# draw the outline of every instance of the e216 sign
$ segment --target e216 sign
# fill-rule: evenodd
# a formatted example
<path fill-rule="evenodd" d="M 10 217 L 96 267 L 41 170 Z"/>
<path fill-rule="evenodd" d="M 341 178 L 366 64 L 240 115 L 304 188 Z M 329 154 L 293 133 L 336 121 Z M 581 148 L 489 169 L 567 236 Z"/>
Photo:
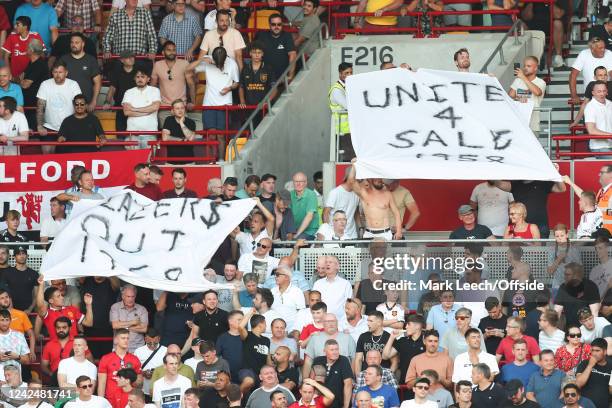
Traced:
<path fill-rule="evenodd" d="M 372 65 L 377 66 L 385 62 L 393 62 L 393 48 L 390 46 L 381 46 L 383 47 L 373 46 L 369 47 L 363 46 L 359 46 L 355 47 L 351 46 L 341 47 L 341 61 L 344 63 L 351 63 L 355 66 L 367 66 Z"/>

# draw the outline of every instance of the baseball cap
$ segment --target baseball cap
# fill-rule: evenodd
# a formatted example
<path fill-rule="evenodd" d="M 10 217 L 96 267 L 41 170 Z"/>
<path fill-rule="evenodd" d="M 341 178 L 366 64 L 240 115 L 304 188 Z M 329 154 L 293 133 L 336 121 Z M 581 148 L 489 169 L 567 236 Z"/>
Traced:
<path fill-rule="evenodd" d="M 135 54 L 133 51 L 129 50 L 125 50 L 121 52 L 119 56 L 121 57 L 119 58 L 130 58 L 135 56 Z"/>
<path fill-rule="evenodd" d="M 466 204 L 462 205 L 458 208 L 458 214 L 461 215 L 465 215 L 469 213 L 473 212 L 473 208 L 469 205 Z"/>
<path fill-rule="evenodd" d="M 191 345 L 193 347 L 198 345 L 204 341 L 204 340 L 198 337 L 197 337 L 192 340 Z"/>
<path fill-rule="evenodd" d="M 269 179 L 273 179 L 275 182 L 277 179 L 277 177 L 275 175 L 268 173 L 265 174 L 261 176 L 261 181 L 267 181 Z"/>
<path fill-rule="evenodd" d="M 524 386 L 521 380 L 517 379 L 512 379 L 505 385 L 505 389 L 508 397 L 509 398 L 513 396 L 517 393 L 519 389 L 523 388 Z"/>
<path fill-rule="evenodd" d="M 22 252 L 26 254 L 27 254 L 27 248 L 24 246 L 19 246 L 15 248 L 14 253 L 15 255 Z"/>
<path fill-rule="evenodd" d="M 280 191 L 279 191 L 278 195 L 282 201 L 286 204 L 290 204 L 291 202 L 291 194 L 288 190 L 284 189 Z"/>

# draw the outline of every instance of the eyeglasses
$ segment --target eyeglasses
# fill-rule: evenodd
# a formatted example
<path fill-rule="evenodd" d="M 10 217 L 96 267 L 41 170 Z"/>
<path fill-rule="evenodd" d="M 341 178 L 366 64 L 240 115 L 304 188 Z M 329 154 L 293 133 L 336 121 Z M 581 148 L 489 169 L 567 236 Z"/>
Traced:
<path fill-rule="evenodd" d="M 74 106 L 86 106 L 86 103 L 82 102 L 76 102 L 75 101 Z"/>
<path fill-rule="evenodd" d="M 566 393 L 565 392 L 564 397 L 569 398 L 573 398 L 577 396 L 577 394 L 575 393 Z"/>
<path fill-rule="evenodd" d="M 568 336 L 570 338 L 581 338 L 581 333 L 569 333 Z"/>
<path fill-rule="evenodd" d="M 93 384 L 90 383 L 90 384 L 83 385 L 79 387 L 79 388 L 84 390 L 93 388 Z"/>
<path fill-rule="evenodd" d="M 264 249 L 265 250 L 271 248 L 271 246 L 269 246 L 259 243 L 257 243 L 257 247 L 260 248 L 260 247 Z"/>
<path fill-rule="evenodd" d="M 169 70 L 167 71 L 168 79 L 169 80 L 171 80 L 169 81 L 173 80 L 172 74 L 171 70 Z"/>
<path fill-rule="evenodd" d="M 418 385 L 414 387 L 417 389 L 422 390 L 429 390 L 430 387 L 428 386 L 422 385 Z"/>

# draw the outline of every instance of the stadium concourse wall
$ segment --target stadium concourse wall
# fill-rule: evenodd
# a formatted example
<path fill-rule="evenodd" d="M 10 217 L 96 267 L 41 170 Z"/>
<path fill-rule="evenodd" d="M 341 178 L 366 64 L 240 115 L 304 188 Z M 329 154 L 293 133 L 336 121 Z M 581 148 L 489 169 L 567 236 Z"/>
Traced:
<path fill-rule="evenodd" d="M 328 91 L 331 84 L 337 80 L 337 67 L 340 62 L 353 62 L 356 73 L 377 70 L 381 62 L 390 60 L 398 65 L 404 62 L 416 68 L 424 67 L 438 69 L 454 70 L 453 53 L 460 48 L 467 48 L 471 54 L 472 71 L 479 72 L 506 34 L 494 33 L 478 34 L 450 34 L 435 38 L 414 38 L 410 35 L 394 35 L 348 36 L 343 39 L 328 40 L 323 48 L 316 51 L 308 60 L 306 70 L 300 71 L 289 87 L 289 94 L 284 94 L 272 107 L 271 114 L 264 118 L 255 131 L 254 137 L 245 144 L 237 160 L 223 165 L 223 176 L 235 176 L 242 180 L 249 174 L 271 173 L 277 175 L 279 186 L 289 181 L 293 172 L 303 170 L 310 179 L 313 173 L 323 168 L 323 163 L 330 161 L 330 153 L 334 154 L 330 136 L 330 112 L 328 106 Z M 542 56 L 544 47 L 544 33 L 537 31 L 527 31 L 516 40 L 509 37 L 502 46 L 505 65 L 500 63 L 499 54 L 494 57 L 488 68 L 488 72 L 495 75 L 504 87 L 508 88 L 513 78 L 513 63 L 522 61 L 525 56 L 531 55 Z M 326 191 L 333 188 L 332 178 L 327 176 Z"/>

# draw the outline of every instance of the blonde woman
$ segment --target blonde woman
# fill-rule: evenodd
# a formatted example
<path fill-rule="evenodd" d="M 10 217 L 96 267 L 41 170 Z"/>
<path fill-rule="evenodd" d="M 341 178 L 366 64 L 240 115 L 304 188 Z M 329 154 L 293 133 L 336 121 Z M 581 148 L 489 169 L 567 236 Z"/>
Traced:
<path fill-rule="evenodd" d="M 527 211 L 526 207 L 523 203 L 515 202 L 509 205 L 509 211 L 510 225 L 506 229 L 504 233 L 504 238 L 507 239 L 511 238 L 526 239 L 540 239 L 540 232 L 537 225 L 526 223 Z"/>

